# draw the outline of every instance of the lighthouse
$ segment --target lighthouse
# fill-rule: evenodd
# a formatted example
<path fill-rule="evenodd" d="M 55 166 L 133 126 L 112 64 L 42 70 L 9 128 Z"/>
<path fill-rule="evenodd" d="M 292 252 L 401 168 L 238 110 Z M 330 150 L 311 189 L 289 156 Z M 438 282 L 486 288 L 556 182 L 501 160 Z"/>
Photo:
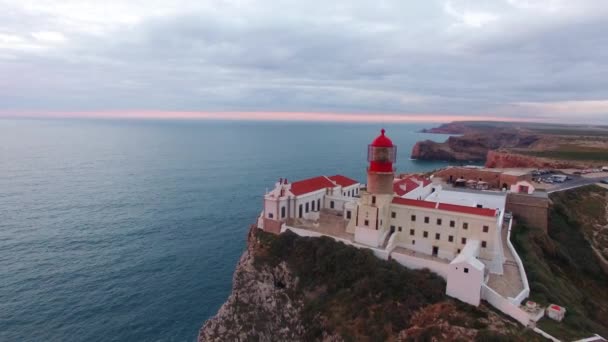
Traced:
<path fill-rule="evenodd" d="M 367 191 L 371 194 L 379 195 L 382 194 L 393 194 L 393 190 L 394 170 L 393 165 L 396 161 L 396 146 L 394 146 L 390 138 L 385 135 L 385 131 L 383 128 L 380 135 L 368 146 L 368 158 L 369 166 L 367 172 Z"/>
<path fill-rule="evenodd" d="M 394 196 L 393 189 L 393 184 L 395 173 L 393 166 L 396 160 L 396 147 L 392 142 L 385 134 L 385 130 L 383 128 L 380 135 L 376 137 L 368 147 L 367 187 L 360 194 L 360 199 L 357 204 L 355 221 L 348 225 L 352 228 L 346 230 L 354 233 L 355 242 L 374 247 L 379 247 L 384 244 L 391 231 L 389 223 L 390 219 L 390 206 Z"/>

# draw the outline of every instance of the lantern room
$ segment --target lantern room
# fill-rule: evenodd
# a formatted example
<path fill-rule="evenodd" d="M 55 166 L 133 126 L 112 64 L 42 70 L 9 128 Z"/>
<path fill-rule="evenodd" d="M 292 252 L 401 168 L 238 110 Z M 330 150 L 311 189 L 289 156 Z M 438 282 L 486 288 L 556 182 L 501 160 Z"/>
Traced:
<path fill-rule="evenodd" d="M 368 147 L 368 152 L 369 172 L 393 172 L 393 165 L 396 161 L 396 146 L 394 146 L 391 140 L 385 134 L 385 130 L 382 128 L 381 133 Z"/>

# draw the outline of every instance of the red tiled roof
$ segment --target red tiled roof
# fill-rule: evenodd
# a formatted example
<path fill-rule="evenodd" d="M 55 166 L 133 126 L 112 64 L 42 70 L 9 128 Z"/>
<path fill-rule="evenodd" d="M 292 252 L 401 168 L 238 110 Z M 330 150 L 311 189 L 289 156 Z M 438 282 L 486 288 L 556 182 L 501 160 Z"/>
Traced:
<path fill-rule="evenodd" d="M 434 202 L 427 201 L 421 200 L 417 200 L 404 198 L 394 197 L 392 201 L 392 203 L 397 204 L 414 206 L 427 208 L 431 208 L 431 209 L 436 207 L 436 203 Z"/>
<path fill-rule="evenodd" d="M 431 184 L 431 181 L 422 177 L 418 175 L 413 175 L 410 177 L 408 178 L 413 178 L 423 183 L 423 186 L 427 186 L 427 185 Z"/>
<path fill-rule="evenodd" d="M 472 207 L 443 203 L 439 203 L 421 200 L 417 200 L 395 197 L 394 197 L 392 201 L 393 204 L 397 204 L 413 206 L 434 209 L 456 212 L 475 215 L 483 216 L 492 217 L 496 216 L 496 209 L 482 208 Z"/>
<path fill-rule="evenodd" d="M 414 190 L 419 187 L 419 183 L 414 182 L 410 177 L 403 179 L 397 181 L 397 182 L 393 183 L 393 190 L 398 196 L 402 196 Z"/>
<path fill-rule="evenodd" d="M 328 177 L 322 176 L 317 177 L 311 178 L 291 183 L 291 192 L 296 196 L 316 191 L 326 188 L 332 188 L 336 185 L 327 178 Z"/>
<path fill-rule="evenodd" d="M 496 216 L 496 209 L 482 208 L 473 207 L 458 205 L 443 203 L 439 203 L 438 209 L 443 210 L 475 215 L 492 217 Z"/>
<path fill-rule="evenodd" d="M 333 181 L 334 181 L 339 185 L 343 187 L 346 187 L 359 183 L 358 181 L 354 180 L 342 175 L 333 175 L 335 176 L 326 177 L 328 178 Z"/>

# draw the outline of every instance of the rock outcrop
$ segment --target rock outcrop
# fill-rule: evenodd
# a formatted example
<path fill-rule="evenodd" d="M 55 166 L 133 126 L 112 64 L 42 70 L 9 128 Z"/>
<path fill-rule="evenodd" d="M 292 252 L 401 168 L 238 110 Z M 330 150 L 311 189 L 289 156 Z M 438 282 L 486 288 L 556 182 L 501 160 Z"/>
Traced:
<path fill-rule="evenodd" d="M 442 143 L 435 142 L 428 140 L 416 143 L 412 150 L 411 157 L 414 159 L 427 160 L 466 161 L 482 161 L 486 160 L 487 153 L 491 150 L 508 147 L 513 148 L 524 148 L 530 146 L 538 141 L 538 137 L 531 135 L 523 135 L 516 132 L 505 132 L 507 131 L 493 134 L 467 134 L 463 136 L 452 136 Z"/>
<path fill-rule="evenodd" d="M 295 300 L 293 295 L 297 282 L 284 261 L 274 268 L 268 265 L 260 265 L 256 268 L 254 256 L 256 252 L 257 243 L 252 229 L 248 241 L 248 248 L 241 257 L 234 274 L 232 293 L 213 318 L 209 319 L 200 330 L 198 341 L 302 341 L 304 328 L 301 324 L 302 320 L 301 316 L 303 304 L 300 300 Z"/>

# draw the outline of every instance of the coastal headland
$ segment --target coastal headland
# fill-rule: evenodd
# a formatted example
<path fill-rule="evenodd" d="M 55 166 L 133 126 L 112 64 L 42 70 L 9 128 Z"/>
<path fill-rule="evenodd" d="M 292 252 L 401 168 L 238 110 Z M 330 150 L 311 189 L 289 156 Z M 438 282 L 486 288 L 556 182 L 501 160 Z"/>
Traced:
<path fill-rule="evenodd" d="M 436 142 L 428 140 L 417 142 L 412 149 L 411 158 L 421 160 L 444 160 L 463 163 L 470 162 L 485 162 L 486 166 L 502 168 L 515 167 L 550 168 L 589 168 L 601 166 L 608 163 L 608 127 L 602 126 L 565 125 L 530 123 L 506 122 L 463 121 L 444 124 L 434 128 L 422 130 L 427 133 L 446 134 L 452 135 L 443 142 Z"/>

